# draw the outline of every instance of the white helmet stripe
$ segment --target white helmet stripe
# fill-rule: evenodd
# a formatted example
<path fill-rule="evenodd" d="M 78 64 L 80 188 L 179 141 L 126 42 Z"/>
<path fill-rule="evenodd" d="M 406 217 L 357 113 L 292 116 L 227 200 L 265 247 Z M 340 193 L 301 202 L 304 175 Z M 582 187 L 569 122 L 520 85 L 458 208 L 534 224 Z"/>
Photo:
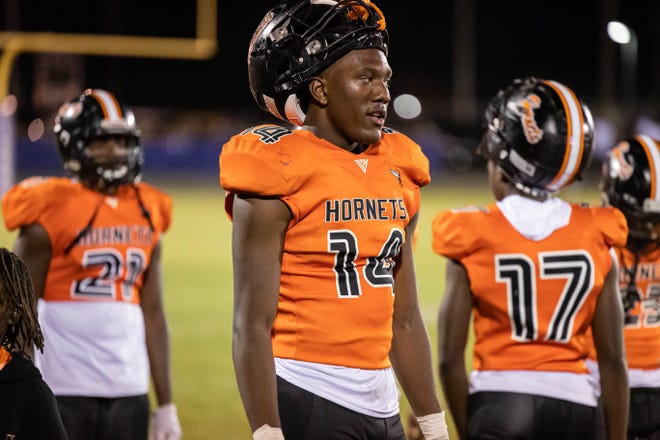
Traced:
<path fill-rule="evenodd" d="M 281 115 L 273 98 L 264 94 L 262 96 L 264 100 L 264 102 L 269 112 L 281 119 L 284 119 Z"/>
<path fill-rule="evenodd" d="M 583 149 L 583 142 L 584 138 L 582 109 L 580 104 L 572 90 L 560 83 L 555 81 L 543 81 L 558 93 L 565 106 L 566 116 L 568 127 L 567 151 L 562 168 L 558 174 L 548 186 L 549 190 L 554 191 L 558 190 L 570 182 L 577 172 L 582 161 Z"/>
<path fill-rule="evenodd" d="M 104 118 L 110 120 L 117 120 L 122 118 L 123 116 L 121 109 L 117 101 L 113 95 L 103 90 L 95 89 L 91 94 L 100 104 L 104 113 Z"/>
<path fill-rule="evenodd" d="M 285 109 L 286 119 L 290 122 L 298 126 L 304 125 L 305 114 L 300 107 L 298 99 L 295 93 L 288 96 L 285 105 Z"/>
<path fill-rule="evenodd" d="M 658 186 L 660 183 L 660 151 L 653 139 L 645 135 L 638 135 L 637 139 L 646 151 L 649 161 L 649 165 L 651 173 L 651 189 L 649 198 L 655 201 L 660 201 L 660 191 L 658 191 Z"/>

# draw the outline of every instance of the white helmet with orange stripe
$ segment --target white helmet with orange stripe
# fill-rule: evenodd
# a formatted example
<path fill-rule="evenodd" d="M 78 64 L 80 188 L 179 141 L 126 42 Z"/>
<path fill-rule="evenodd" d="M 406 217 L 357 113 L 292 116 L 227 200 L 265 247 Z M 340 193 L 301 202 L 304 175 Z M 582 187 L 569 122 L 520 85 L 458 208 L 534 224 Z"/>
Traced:
<path fill-rule="evenodd" d="M 480 154 L 499 165 L 513 185 L 521 192 L 537 197 L 543 197 L 568 185 L 580 177 L 591 158 L 594 142 L 594 126 L 590 111 L 569 87 L 558 82 L 530 77 L 516 80 L 505 89 L 499 91 L 489 104 L 485 114 L 486 132 L 479 147 Z"/>
<path fill-rule="evenodd" d="M 66 170 L 77 176 L 86 186 L 97 188 L 100 181 L 104 189 L 137 182 L 141 177 L 141 169 L 143 161 L 143 154 L 140 138 L 141 133 L 132 111 L 119 103 L 117 99 L 112 93 L 99 89 L 87 89 L 81 96 L 61 106 L 55 119 L 54 131 L 59 152 Z M 92 139 L 117 136 L 125 138 L 128 155 L 117 159 L 117 163 L 96 163 L 91 154 L 86 154 L 85 150 Z"/>

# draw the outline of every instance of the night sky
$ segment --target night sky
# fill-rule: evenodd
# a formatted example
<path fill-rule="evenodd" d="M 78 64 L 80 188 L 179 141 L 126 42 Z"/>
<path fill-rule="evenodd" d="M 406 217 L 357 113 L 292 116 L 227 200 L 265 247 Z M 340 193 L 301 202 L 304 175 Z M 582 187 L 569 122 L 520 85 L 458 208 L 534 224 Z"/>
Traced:
<path fill-rule="evenodd" d="M 614 12 L 610 18 L 623 21 L 637 32 L 639 43 L 638 91 L 642 100 L 660 105 L 660 2 L 651 0 L 582 0 L 542 2 L 530 1 L 475 1 L 475 17 L 476 96 L 482 101 L 514 78 L 531 75 L 558 80 L 572 86 L 586 101 L 597 101 L 601 95 L 602 40 L 608 41 L 608 56 L 619 70 L 619 46 L 606 38 L 602 15 L 608 3 Z M 133 106 L 163 106 L 180 108 L 237 109 L 254 105 L 249 90 L 245 63 L 248 43 L 254 29 L 267 9 L 276 3 L 269 1 L 218 0 L 218 54 L 210 61 L 184 61 L 88 56 L 84 57 L 85 80 L 88 86 L 108 88 Z M 40 31 L 193 37 L 195 25 L 195 1 L 109 0 L 88 1 L 4 0 L 0 20 L 4 30 Z M 438 1 L 426 2 L 382 0 L 376 2 L 386 15 L 390 40 L 390 63 L 394 69 L 393 94 L 408 93 L 437 98 L 437 102 L 445 102 L 451 97 L 454 48 L 454 5 L 461 2 Z M 15 93 L 29 93 L 34 69 L 34 55 L 28 54 L 19 57 L 14 73 Z"/>

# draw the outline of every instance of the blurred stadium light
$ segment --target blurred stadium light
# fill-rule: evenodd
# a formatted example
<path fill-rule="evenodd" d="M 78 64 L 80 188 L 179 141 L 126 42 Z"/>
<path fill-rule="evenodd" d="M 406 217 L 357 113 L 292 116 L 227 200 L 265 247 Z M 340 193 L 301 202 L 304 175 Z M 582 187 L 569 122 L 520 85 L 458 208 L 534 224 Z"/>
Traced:
<path fill-rule="evenodd" d="M 404 119 L 413 119 L 417 117 L 421 114 L 422 110 L 421 104 L 418 98 L 411 94 L 402 94 L 393 99 L 393 108 L 396 114 L 400 117 Z"/>
<path fill-rule="evenodd" d="M 634 114 L 636 110 L 637 78 L 637 74 L 638 40 L 636 34 L 630 27 L 619 21 L 610 21 L 607 26 L 607 32 L 610 39 L 621 46 L 621 54 L 624 91 L 624 99 L 627 103 L 630 111 Z"/>

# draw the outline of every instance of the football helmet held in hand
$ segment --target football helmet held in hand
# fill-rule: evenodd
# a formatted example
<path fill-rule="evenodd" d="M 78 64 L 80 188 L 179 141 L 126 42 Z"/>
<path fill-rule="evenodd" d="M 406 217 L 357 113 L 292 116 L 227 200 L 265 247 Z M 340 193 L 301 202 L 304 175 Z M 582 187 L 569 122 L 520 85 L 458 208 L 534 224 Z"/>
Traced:
<path fill-rule="evenodd" d="M 267 13 L 255 31 L 249 46 L 248 69 L 251 92 L 259 106 L 282 120 L 298 125 L 303 125 L 308 97 L 304 87 L 311 78 L 354 49 L 378 48 L 387 54 L 388 37 L 382 12 L 369 0 L 290 0 L 281 3 Z"/>
<path fill-rule="evenodd" d="M 498 164 L 512 184 L 523 193 L 542 198 L 566 186 L 580 177 L 582 172 L 590 161 L 594 143 L 594 124 L 588 107 L 578 99 L 572 90 L 559 82 L 539 79 L 533 77 L 515 81 L 507 88 L 499 91 L 489 104 L 485 114 L 486 132 L 479 147 L 480 154 Z"/>

